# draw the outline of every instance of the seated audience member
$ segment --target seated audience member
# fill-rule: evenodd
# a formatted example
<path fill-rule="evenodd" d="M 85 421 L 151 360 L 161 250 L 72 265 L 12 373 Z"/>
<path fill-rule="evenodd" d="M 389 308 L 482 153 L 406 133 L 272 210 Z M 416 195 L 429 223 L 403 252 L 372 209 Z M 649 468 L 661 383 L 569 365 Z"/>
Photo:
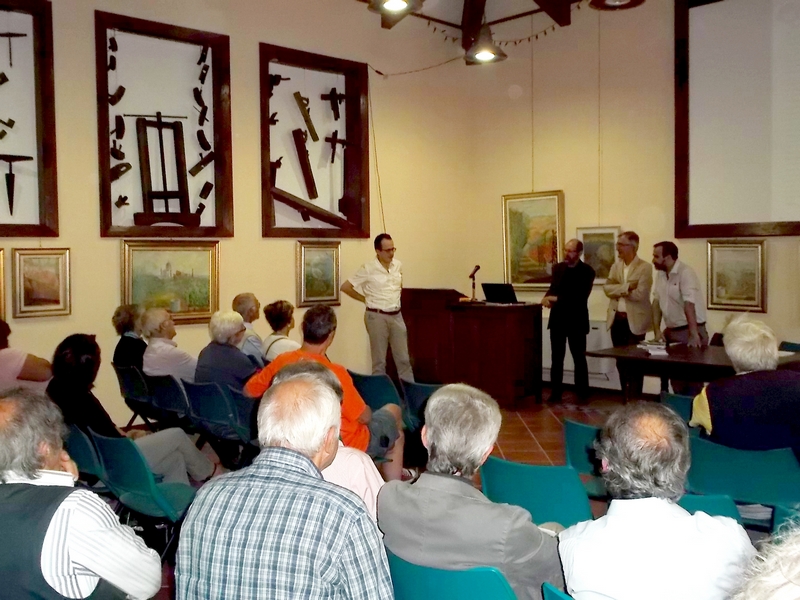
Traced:
<path fill-rule="evenodd" d="M 262 368 L 265 366 L 263 357 L 262 346 L 262 339 L 254 329 L 253 322 L 259 319 L 260 303 L 253 293 L 244 293 L 236 296 L 232 303 L 232 309 L 241 315 L 243 319 L 245 330 L 241 340 L 238 345 L 239 349 L 252 360 L 257 367 Z"/>
<path fill-rule="evenodd" d="M 778 343 L 772 330 L 763 322 L 749 319 L 745 314 L 733 319 L 724 330 L 724 346 L 737 374 L 735 376 L 713 381 L 694 399 L 691 426 L 702 426 L 711 441 L 730 447 L 747 450 L 763 450 L 792 447 L 800 459 L 800 371 L 777 370 L 778 356 Z"/>
<path fill-rule="evenodd" d="M 41 393 L 18 388 L 0 392 L 0 540 L 0 578 L 3 598 L 55 598 L 120 597 L 119 592 L 136 599 L 151 598 L 160 590 L 161 564 L 158 554 L 147 547 L 131 528 L 121 524 L 106 502 L 89 490 L 72 488 L 78 473 L 76 465 L 63 449 L 62 434 L 64 423 L 59 409 Z"/>
<path fill-rule="evenodd" d="M 336 484 L 352 491 L 363 499 L 372 518 L 376 520 L 376 506 L 377 496 L 384 482 L 373 461 L 367 454 L 357 449 L 344 446 L 339 439 L 337 453 L 332 463 L 322 471 L 322 475 L 325 480 Z M 334 391 L 341 405 L 343 397 L 343 391 L 340 383 L 335 374 L 321 363 L 314 361 L 301 361 L 286 366 L 273 377 L 272 385 L 303 375 L 310 374 L 320 379 Z"/>
<path fill-rule="evenodd" d="M 286 352 L 291 352 L 302 347 L 296 341 L 289 339 L 288 334 L 295 327 L 294 315 L 294 306 L 288 301 L 280 300 L 264 307 L 264 316 L 274 331 L 262 343 L 262 354 L 267 363 L 273 361 L 279 355 Z"/>
<path fill-rule="evenodd" d="M 89 435 L 89 429 L 98 434 L 109 437 L 124 437 L 124 433 L 117 428 L 99 401 L 91 391 L 100 365 L 100 349 L 93 335 L 73 334 L 61 342 L 55 352 L 53 360 L 53 378 L 47 388 L 48 395 L 61 409 L 67 424 L 76 426 Z M 164 482 L 190 483 L 187 474 L 197 481 L 204 481 L 214 473 L 215 465 L 195 447 L 184 431 L 178 428 L 171 428 L 150 434 L 137 430 L 129 432 L 155 474 L 163 475 Z"/>
<path fill-rule="evenodd" d="M 341 383 L 344 393 L 342 408 L 341 438 L 345 445 L 362 450 L 372 457 L 385 457 L 389 460 L 381 464 L 381 471 L 386 480 L 401 479 L 403 472 L 403 445 L 402 416 L 400 406 L 388 403 L 373 413 L 358 393 L 348 372 L 343 366 L 329 362 L 325 353 L 334 340 L 337 322 L 335 313 L 331 307 L 320 305 L 310 308 L 304 315 L 302 326 L 304 342 L 300 349 L 279 355 L 273 362 L 250 379 L 244 389 L 246 395 L 253 398 L 260 398 L 270 385 L 275 374 L 286 365 L 303 360 L 313 360 L 321 363 L 333 371 Z"/>
<path fill-rule="evenodd" d="M 756 558 L 745 573 L 745 581 L 738 591 L 732 596 L 730 600 L 795 600 L 800 597 L 800 529 L 796 528 L 785 531 L 781 530 L 773 539 L 771 543 L 764 545 Z"/>
<path fill-rule="evenodd" d="M 146 310 L 142 318 L 142 331 L 144 336 L 149 342 L 143 358 L 143 370 L 146 375 L 157 376 L 171 375 L 179 379 L 193 382 L 198 361 L 187 352 L 178 348 L 173 339 L 177 334 L 174 323 L 169 312 L 162 308 L 153 308 Z"/>
<path fill-rule="evenodd" d="M 212 315 L 209 324 L 209 332 L 212 340 L 199 354 L 195 376 L 195 382 L 204 383 L 214 382 L 219 384 L 223 391 L 229 386 L 241 391 L 248 379 L 258 370 L 256 365 L 237 347 L 245 331 L 242 315 L 234 311 L 218 311 Z"/>
<path fill-rule="evenodd" d="M 429 399 L 425 411 L 426 423 L 422 430 L 422 440 L 429 453 L 427 471 L 414 483 L 388 482 L 378 495 L 378 521 L 387 549 L 404 560 L 420 565 L 449 570 L 461 570 L 479 566 L 492 566 L 501 570 L 520 600 L 542 599 L 541 588 L 544 581 L 564 589 L 556 540 L 540 530 L 532 521 L 529 513 L 521 507 L 493 503 L 475 488 L 471 479 L 491 453 L 501 426 L 501 414 L 497 404 L 487 393 L 463 384 L 450 384 L 436 391 Z"/>
<path fill-rule="evenodd" d="M 612 500 L 606 515 L 596 520 L 579 523 L 561 533 L 559 547 L 568 593 L 577 600 L 604 598 L 612 600 L 724 600 L 740 582 L 744 570 L 755 551 L 744 529 L 732 519 L 699 512 L 692 515 L 675 503 L 684 493 L 684 485 L 690 462 L 687 425 L 675 412 L 660 403 L 638 402 L 622 406 L 609 417 L 595 445 L 604 481 Z"/>
<path fill-rule="evenodd" d="M 177 558 L 176 577 L 177 599 L 244 598 L 392 599 L 393 592 L 386 558 L 377 527 L 368 514 L 363 502 L 353 493 L 323 479 L 320 473 L 331 463 L 337 451 L 341 413 L 337 395 L 318 375 L 302 374 L 272 386 L 264 396 L 258 411 L 259 444 L 263 449 L 251 466 L 214 480 L 200 489 L 183 522 Z"/>
<path fill-rule="evenodd" d="M 11 333 L 10 327 L 4 320 L 0 319 L 0 387 L 20 386 L 43 390 L 45 386 L 40 383 L 49 380 L 52 375 L 50 363 L 46 360 L 17 349 L 10 348 L 8 339 Z"/>
<path fill-rule="evenodd" d="M 142 339 L 141 334 L 140 320 L 142 316 L 142 308 L 138 305 L 130 304 L 120 306 L 116 309 L 112 318 L 112 322 L 120 339 L 115 349 L 113 357 L 113 364 L 117 367 L 137 367 L 141 372 L 143 364 L 143 356 L 147 346 L 146 342 Z"/>

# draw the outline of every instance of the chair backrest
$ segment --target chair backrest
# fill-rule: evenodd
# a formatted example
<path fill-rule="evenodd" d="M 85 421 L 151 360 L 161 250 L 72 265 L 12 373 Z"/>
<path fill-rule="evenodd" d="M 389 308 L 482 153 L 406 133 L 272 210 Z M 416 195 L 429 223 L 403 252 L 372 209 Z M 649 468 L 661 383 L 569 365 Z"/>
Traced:
<path fill-rule="evenodd" d="M 692 411 L 693 397 L 663 392 L 661 394 L 661 402 L 671 408 L 687 423 L 691 420 Z"/>
<path fill-rule="evenodd" d="M 791 342 L 787 341 L 782 341 L 779 346 L 779 350 L 784 351 L 796 352 L 800 352 L 800 343 Z"/>
<path fill-rule="evenodd" d="M 236 417 L 236 429 L 242 442 L 249 442 L 257 439 L 257 416 L 260 400 L 246 397 L 241 391 L 228 386 L 227 392 L 231 402 L 232 408 Z"/>
<path fill-rule="evenodd" d="M 397 390 L 392 381 L 386 374 L 372 375 L 365 375 L 353 372 L 348 370 L 353 380 L 356 389 L 367 404 L 374 411 L 379 409 L 385 405 L 390 403 L 402 405 L 402 402 Z"/>
<path fill-rule="evenodd" d="M 687 479 L 687 491 L 698 494 L 715 494 L 728 495 L 735 501 L 745 503 L 757 503 L 773 506 L 780 504 L 790 505 L 800 502 L 800 466 L 792 450 L 788 448 L 760 451 L 741 450 L 726 447 L 701 438 L 690 437 L 692 457 L 691 467 Z"/>
<path fill-rule="evenodd" d="M 103 480 L 105 475 L 102 465 L 96 450 L 92 442 L 86 434 L 79 428 L 73 424 L 68 426 L 69 434 L 65 441 L 65 446 L 69 455 L 75 462 L 80 472 L 96 477 Z"/>
<path fill-rule="evenodd" d="M 524 508 L 530 512 L 535 523 L 556 522 L 566 527 L 582 521 L 592 520 L 592 515 L 588 497 L 576 470 L 568 466 L 541 466 L 516 463 L 490 456 L 481 468 L 481 478 L 484 494 L 494 502 L 513 504 Z"/>
<path fill-rule="evenodd" d="M 200 428 L 217 437 L 224 438 L 239 438 L 235 428 L 238 419 L 232 408 L 229 398 L 217 383 L 195 383 L 183 381 L 182 385 L 188 397 L 191 420 Z"/>
<path fill-rule="evenodd" d="M 774 507 L 772 527 L 773 534 L 780 533 L 782 529 L 787 529 L 794 532 L 800 522 L 800 508 L 797 506 L 777 505 Z"/>
<path fill-rule="evenodd" d="M 543 600 L 571 600 L 572 597 L 556 588 L 551 583 L 545 582 L 542 588 L 543 596 Z"/>
<path fill-rule="evenodd" d="M 689 512 L 693 514 L 699 511 L 704 512 L 712 516 L 724 516 L 732 518 L 741 524 L 742 518 L 734 501 L 728 495 L 705 495 L 685 494 L 678 502 L 679 505 Z"/>
<path fill-rule="evenodd" d="M 459 571 L 439 569 L 417 565 L 406 561 L 393 554 L 387 549 L 387 556 L 391 573 L 396 600 L 514 600 L 516 596 L 502 573 L 495 567 L 477 567 Z"/>
<path fill-rule="evenodd" d="M 164 376 L 147 376 L 147 383 L 153 394 L 153 403 L 159 408 L 165 411 L 177 414 L 182 417 L 190 414 L 189 403 L 184 389 L 179 381 L 174 377 L 169 374 Z"/>
<path fill-rule="evenodd" d="M 565 419 L 564 424 L 564 430 L 566 457 L 566 465 L 572 467 L 579 473 L 596 475 L 597 471 L 595 462 L 594 443 L 600 431 L 598 427 L 588 425 Z"/>
<path fill-rule="evenodd" d="M 143 514 L 155 517 L 164 517 L 176 523 L 183 515 L 164 496 L 156 486 L 152 471 L 136 445 L 129 438 L 110 438 L 90 431 L 105 473 L 104 481 L 124 506 Z"/>
<path fill-rule="evenodd" d="M 152 403 L 152 397 L 144 376 L 140 370 L 134 366 L 128 367 L 119 367 L 112 364 L 118 379 L 121 394 L 123 398 L 141 402 Z"/>

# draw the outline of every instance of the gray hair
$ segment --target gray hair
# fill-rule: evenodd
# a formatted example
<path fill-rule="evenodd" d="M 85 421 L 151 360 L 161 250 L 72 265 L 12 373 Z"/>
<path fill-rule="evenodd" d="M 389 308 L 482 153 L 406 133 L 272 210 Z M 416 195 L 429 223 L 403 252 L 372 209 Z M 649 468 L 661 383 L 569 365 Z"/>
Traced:
<path fill-rule="evenodd" d="M 209 322 L 208 328 L 212 340 L 220 344 L 231 344 L 233 339 L 244 329 L 244 323 L 242 315 L 235 311 L 231 310 L 229 311 L 218 311 L 213 314 Z"/>
<path fill-rule="evenodd" d="M 617 409 L 608 419 L 595 446 L 599 460 L 605 460 L 603 479 L 612 498 L 631 499 L 655 497 L 676 501 L 683 495 L 686 476 L 690 465 L 689 437 L 687 425 L 672 409 L 659 403 L 649 402 L 634 402 Z"/>
<path fill-rule="evenodd" d="M 274 376 L 270 384 L 273 385 L 304 375 L 315 377 L 322 383 L 329 386 L 335 393 L 341 403 L 343 399 L 343 389 L 341 383 L 338 378 L 328 367 L 321 363 L 314 360 L 306 359 L 301 359 L 300 361 L 289 364 L 280 369 Z"/>
<path fill-rule="evenodd" d="M 425 410 L 426 430 L 429 454 L 427 470 L 436 473 L 458 475 L 471 478 L 481 465 L 484 455 L 494 445 L 500 429 L 502 418 L 497 402 L 484 392 L 465 384 L 451 384 L 442 387 L 430 396 Z"/>
<path fill-rule="evenodd" d="M 170 318 L 170 312 L 163 308 L 148 308 L 143 314 L 141 318 L 141 323 L 142 335 L 146 338 L 151 338 L 160 328 L 163 323 Z"/>
<path fill-rule="evenodd" d="M 744 372 L 767 370 L 776 370 L 779 356 L 777 340 L 773 330 L 761 321 L 751 319 L 746 313 L 732 318 L 723 331 L 723 342 L 726 353 L 730 359 L 737 373 Z"/>
<path fill-rule="evenodd" d="M 264 395 L 258 411 L 258 436 L 261 447 L 282 447 L 295 450 L 311 459 L 323 445 L 327 431 L 334 427 L 337 437 L 341 421 L 341 409 L 339 399 L 333 389 L 317 375 L 309 374 L 299 374 L 291 378 L 270 386 Z"/>
<path fill-rule="evenodd" d="M 240 293 L 232 300 L 232 309 L 238 313 L 243 317 L 246 317 L 248 312 L 255 308 L 258 304 L 258 301 L 256 297 L 253 293 Z M 256 312 L 256 318 L 259 316 Z"/>
<path fill-rule="evenodd" d="M 800 528 L 795 527 L 779 534 L 771 543 L 764 546 L 761 551 L 750 564 L 745 574 L 743 583 L 736 593 L 732 596 L 730 600 L 795 600 L 800 597 Z"/>
<path fill-rule="evenodd" d="M 63 440 L 67 433 L 62 414 L 59 408 L 45 395 L 28 389 L 17 387 L 0 392 L 0 479 L 6 471 L 31 479 L 35 478 L 46 462 L 41 450 L 42 442 L 55 453 L 63 448 Z"/>
<path fill-rule="evenodd" d="M 621 237 L 625 237 L 628 241 L 633 246 L 634 250 L 638 250 L 639 246 L 640 239 L 639 235 L 632 231 L 625 231 L 618 236 Z"/>

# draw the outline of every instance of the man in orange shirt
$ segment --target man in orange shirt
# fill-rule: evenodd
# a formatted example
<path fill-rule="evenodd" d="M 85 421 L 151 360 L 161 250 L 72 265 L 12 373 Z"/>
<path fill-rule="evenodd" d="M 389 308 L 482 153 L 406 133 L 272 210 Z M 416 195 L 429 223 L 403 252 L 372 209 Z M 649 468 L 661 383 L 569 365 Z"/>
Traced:
<path fill-rule="evenodd" d="M 312 360 L 323 364 L 337 376 L 343 388 L 342 417 L 340 435 L 344 445 L 364 451 L 372 457 L 384 457 L 388 460 L 380 465 L 383 476 L 388 480 L 401 479 L 403 468 L 402 462 L 404 441 L 401 408 L 395 404 L 387 404 L 373 413 L 358 393 L 348 372 L 343 366 L 330 362 L 326 356 L 326 351 L 333 341 L 337 324 L 335 312 L 330 306 L 319 305 L 311 308 L 305 313 L 302 324 L 304 342 L 300 349 L 281 354 L 265 368 L 252 377 L 245 386 L 244 391 L 249 397 L 260 398 L 269 387 L 275 374 L 286 365 L 304 360 Z"/>

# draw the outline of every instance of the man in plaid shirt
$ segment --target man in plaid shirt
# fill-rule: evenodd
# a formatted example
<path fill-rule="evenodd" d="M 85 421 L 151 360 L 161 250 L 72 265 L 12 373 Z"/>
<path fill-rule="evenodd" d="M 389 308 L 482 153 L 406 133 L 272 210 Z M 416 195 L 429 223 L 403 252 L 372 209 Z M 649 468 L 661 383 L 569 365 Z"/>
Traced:
<path fill-rule="evenodd" d="M 393 599 L 393 591 L 387 561 L 379 533 L 362 500 L 352 492 L 323 480 L 320 471 L 331 463 L 337 451 L 341 413 L 338 397 L 319 375 L 303 373 L 271 386 L 263 398 L 258 415 L 259 442 L 263 450 L 251 466 L 213 480 L 201 488 L 185 519 L 181 533 L 176 574 L 178 600 L 220 598 L 257 599 Z"/>

